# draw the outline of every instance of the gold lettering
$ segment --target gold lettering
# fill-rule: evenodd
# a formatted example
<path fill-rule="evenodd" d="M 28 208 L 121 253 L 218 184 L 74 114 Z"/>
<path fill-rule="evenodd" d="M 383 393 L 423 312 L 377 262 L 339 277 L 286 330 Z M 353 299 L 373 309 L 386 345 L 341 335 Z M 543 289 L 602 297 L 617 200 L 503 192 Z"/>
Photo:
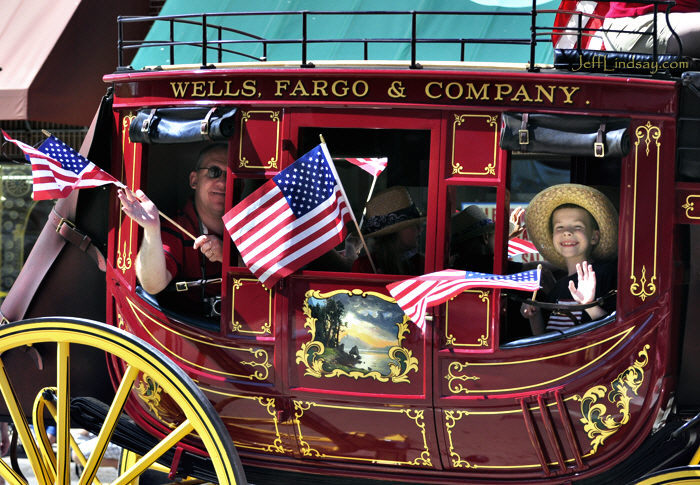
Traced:
<path fill-rule="evenodd" d="M 302 81 L 298 80 L 294 88 L 290 94 L 290 96 L 299 96 L 298 92 L 300 92 L 302 97 L 303 96 L 309 96 L 308 92 L 306 90 Z"/>
<path fill-rule="evenodd" d="M 282 91 L 286 91 L 289 86 L 291 82 L 288 80 L 275 80 L 275 81 L 277 88 L 275 94 L 276 98 L 277 97 L 284 95 Z"/>
<path fill-rule="evenodd" d="M 239 91 L 237 88 L 236 90 L 232 92 L 230 88 L 232 81 L 226 79 L 225 84 L 225 91 L 224 96 L 237 96 L 239 95 Z"/>
<path fill-rule="evenodd" d="M 426 84 L 425 88 L 425 92 L 426 96 L 432 99 L 438 99 L 442 97 L 442 94 L 433 94 L 432 91 L 433 86 L 435 86 L 441 89 L 442 89 L 442 84 L 441 82 L 437 82 L 433 81 L 435 82 L 430 82 Z"/>
<path fill-rule="evenodd" d="M 456 82 L 450 82 L 445 88 L 445 93 L 448 98 L 453 100 L 462 98 L 463 93 L 463 88 L 461 84 Z M 456 94 L 454 91 L 453 87 L 456 89 Z"/>
<path fill-rule="evenodd" d="M 573 102 L 571 98 L 580 88 L 581 87 L 570 86 L 572 87 L 562 86 L 557 87 L 562 90 L 566 98 L 564 101 L 565 104 L 572 104 Z"/>
<path fill-rule="evenodd" d="M 524 84 L 521 84 L 521 85 L 516 94 L 516 95 L 511 98 L 511 101 L 520 101 L 521 96 L 525 102 L 532 102 L 532 98 L 530 97 Z"/>
<path fill-rule="evenodd" d="M 216 81 L 212 80 L 208 82 L 209 86 L 209 91 L 208 96 L 215 97 L 219 97 L 224 93 L 220 90 L 216 93 L 215 94 L 214 89 Z"/>
<path fill-rule="evenodd" d="M 204 97 L 206 94 L 204 90 L 205 88 L 205 81 L 196 81 L 192 82 L 192 91 L 191 96 L 194 97 Z"/>
<path fill-rule="evenodd" d="M 189 82 L 170 82 L 174 95 L 174 97 L 184 97 L 186 93 L 186 91 L 189 85 Z"/>
<path fill-rule="evenodd" d="M 327 91 L 328 83 L 327 81 L 323 80 L 313 80 L 313 83 L 314 87 L 312 96 L 322 96 L 327 97 L 328 95 Z"/>
<path fill-rule="evenodd" d="M 346 96 L 348 92 L 347 81 L 341 80 L 339 80 L 334 82 L 331 86 L 331 91 L 335 96 L 340 97 L 344 97 Z M 338 90 L 338 86 L 342 86 L 340 90 Z"/>
<path fill-rule="evenodd" d="M 488 100 L 488 88 L 490 85 L 490 83 L 486 83 L 482 85 L 479 91 L 477 91 L 473 83 L 467 83 L 467 94 L 466 99 L 473 99 Z"/>
<path fill-rule="evenodd" d="M 352 91 L 355 96 L 359 98 L 366 96 L 369 90 L 369 86 L 366 82 L 362 80 L 358 80 L 353 83 L 352 87 Z M 363 88 L 361 92 L 359 88 Z"/>
<path fill-rule="evenodd" d="M 503 100 L 505 96 L 509 95 L 512 91 L 513 89 L 511 85 L 509 84 L 495 84 L 497 91 L 496 96 L 493 100 Z"/>
<path fill-rule="evenodd" d="M 241 95 L 245 97 L 252 97 L 256 95 L 257 91 L 256 80 L 252 79 L 249 79 L 244 81 L 242 86 Z"/>
<path fill-rule="evenodd" d="M 541 95 L 544 95 L 550 103 L 554 103 L 554 98 L 555 90 L 556 86 L 548 86 L 549 92 L 546 91 L 544 86 L 540 85 L 536 85 L 537 92 L 537 96 L 535 99 L 536 102 L 543 102 Z"/>

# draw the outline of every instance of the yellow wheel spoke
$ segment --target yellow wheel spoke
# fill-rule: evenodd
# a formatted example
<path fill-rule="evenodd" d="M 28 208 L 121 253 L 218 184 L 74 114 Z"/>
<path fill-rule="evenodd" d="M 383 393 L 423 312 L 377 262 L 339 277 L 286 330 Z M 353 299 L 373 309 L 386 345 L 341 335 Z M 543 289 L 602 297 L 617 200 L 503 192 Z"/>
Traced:
<path fill-rule="evenodd" d="M 41 454 L 44 460 L 52 482 L 55 480 L 56 468 L 56 458 L 46 432 L 46 428 L 44 420 L 44 412 L 47 408 L 55 422 L 56 416 L 56 410 L 54 405 L 44 397 L 44 392 L 49 392 L 55 395 L 57 388 L 45 388 L 40 390 L 34 402 L 32 415 L 34 428 Z"/>
<path fill-rule="evenodd" d="M 39 455 L 38 447 L 33 437 L 24 413 L 18 400 L 8 376 L 4 365 L 0 357 L 0 389 L 13 421 L 17 432 L 21 441 L 28 459 L 35 472 L 38 483 L 44 485 L 51 483 L 53 481 L 43 461 Z"/>
<path fill-rule="evenodd" d="M 95 477 L 97 470 L 105 452 L 124 406 L 128 398 L 134 382 L 139 372 L 137 368 L 128 365 L 126 373 L 123 377 L 109 410 L 102 428 L 98 435 L 96 445 L 90 457 L 80 478 L 79 485 L 84 485 L 92 482 Z"/>
<path fill-rule="evenodd" d="M 8 483 L 26 483 L 4 460 L 0 459 L 0 476 Z"/>
<path fill-rule="evenodd" d="M 188 419 L 186 420 L 162 440 L 162 441 L 146 454 L 142 457 L 111 484 L 114 485 L 124 485 L 132 480 L 147 469 L 159 458 L 183 438 L 189 434 L 194 428 Z"/>
<path fill-rule="evenodd" d="M 70 428 L 71 423 L 70 416 L 70 344 L 63 342 L 59 342 L 57 356 L 57 387 L 58 391 L 57 400 L 56 433 L 57 445 L 57 458 L 56 485 L 62 485 L 70 482 L 70 439 L 71 441 Z"/>

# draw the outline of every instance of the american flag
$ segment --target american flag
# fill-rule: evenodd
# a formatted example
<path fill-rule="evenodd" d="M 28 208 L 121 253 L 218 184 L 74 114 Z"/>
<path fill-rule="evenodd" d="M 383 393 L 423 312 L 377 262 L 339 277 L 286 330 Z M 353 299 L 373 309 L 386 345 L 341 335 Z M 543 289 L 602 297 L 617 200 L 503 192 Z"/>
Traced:
<path fill-rule="evenodd" d="M 580 48 L 585 49 L 604 50 L 601 37 L 594 35 L 596 30 L 602 28 L 604 17 L 609 8 L 609 3 L 583 0 L 563 0 L 560 5 L 554 21 L 554 29 L 552 35 L 552 41 L 555 49 L 571 49 L 577 47 L 579 18 L 581 16 L 581 29 L 592 29 L 590 30 L 582 30 L 581 43 Z"/>
<path fill-rule="evenodd" d="M 534 291 L 539 288 L 541 268 L 510 275 L 498 275 L 449 269 L 405 280 L 387 285 L 389 292 L 406 314 L 422 331 L 425 327 L 425 317 L 427 308 L 444 302 L 465 290 L 473 288 L 507 288 L 519 290 Z"/>
<path fill-rule="evenodd" d="M 388 162 L 388 158 L 384 157 L 380 158 L 344 158 L 349 162 L 360 167 L 362 169 L 368 172 L 374 176 L 378 176 L 382 171 L 386 169 Z"/>
<path fill-rule="evenodd" d="M 325 144 L 320 144 L 264 184 L 225 214 L 223 218 L 225 226 L 247 266 L 260 282 L 270 288 L 279 280 L 338 245 L 346 236 L 345 223 L 352 218 L 342 187 L 337 177 Z"/>
<path fill-rule="evenodd" d="M 538 253 L 537 249 L 532 242 L 519 238 L 515 237 L 508 240 L 508 257 L 513 257 L 522 254 L 534 253 Z"/>
<path fill-rule="evenodd" d="M 1 131 L 6 140 L 16 145 L 24 152 L 25 156 L 32 166 L 33 184 L 33 200 L 47 200 L 67 197 L 73 190 L 77 189 L 95 187 L 110 183 L 125 187 L 119 181 L 95 165 L 63 142 L 51 135 L 37 148 L 31 146 L 9 137 L 6 132 Z"/>

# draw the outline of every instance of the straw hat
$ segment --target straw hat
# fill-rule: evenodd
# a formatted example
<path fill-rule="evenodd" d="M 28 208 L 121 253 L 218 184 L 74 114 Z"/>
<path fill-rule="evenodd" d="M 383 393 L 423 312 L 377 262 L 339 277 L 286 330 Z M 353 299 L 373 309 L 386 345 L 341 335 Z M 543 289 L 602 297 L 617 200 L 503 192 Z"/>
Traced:
<path fill-rule="evenodd" d="M 471 205 L 458 213 L 452 216 L 451 224 L 452 230 L 451 244 L 459 243 L 465 240 L 485 234 L 489 234 L 495 232 L 495 224 L 478 205 Z"/>
<path fill-rule="evenodd" d="M 402 186 L 395 186 L 375 195 L 366 205 L 366 216 L 361 230 L 366 237 L 377 237 L 397 232 L 408 226 L 421 224 L 426 219 L 415 206 L 406 188 Z"/>
<path fill-rule="evenodd" d="M 558 267 L 566 268 L 565 260 L 554 248 L 552 239 L 551 216 L 555 209 L 564 204 L 575 204 L 587 210 L 597 222 L 600 232 L 600 239 L 592 252 L 592 259 L 597 260 L 613 259 L 617 254 L 618 232 L 618 214 L 610 200 L 601 192 L 591 187 L 577 184 L 560 184 L 545 189 L 536 195 L 529 204 L 525 216 L 525 221 L 529 237 L 545 259 Z"/>

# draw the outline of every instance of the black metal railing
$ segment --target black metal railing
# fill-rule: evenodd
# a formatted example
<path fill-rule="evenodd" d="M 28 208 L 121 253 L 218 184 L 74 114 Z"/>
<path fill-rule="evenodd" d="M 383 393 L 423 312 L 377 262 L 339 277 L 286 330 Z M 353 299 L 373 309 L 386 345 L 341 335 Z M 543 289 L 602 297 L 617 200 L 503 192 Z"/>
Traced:
<path fill-rule="evenodd" d="M 125 52 L 137 49 L 168 47 L 168 65 L 177 65 L 177 47 L 193 46 L 201 49 L 201 67 L 209 67 L 212 62 L 223 62 L 225 54 L 230 59 L 264 62 L 268 60 L 268 48 L 274 45 L 299 45 L 299 60 L 302 67 L 314 67 L 308 53 L 310 44 L 358 44 L 362 46 L 362 61 L 387 59 L 370 59 L 371 45 L 388 43 L 409 45 L 410 51 L 410 68 L 421 68 L 417 53 L 419 46 L 425 44 L 446 44 L 458 46 L 459 54 L 453 61 L 465 61 L 468 45 L 487 44 L 530 46 L 527 61 L 528 70 L 537 70 L 535 59 L 538 44 L 550 44 L 553 35 L 575 35 L 579 49 L 585 37 L 595 35 L 597 30 L 587 27 L 587 19 L 596 15 L 570 11 L 577 25 L 557 29 L 552 25 L 538 25 L 538 20 L 543 14 L 568 13 L 562 10 L 537 10 L 536 0 L 532 0 L 532 8 L 528 11 L 283 11 L 227 12 L 138 17 L 118 17 L 118 69 L 129 68 L 124 65 Z M 479 16 L 520 17 L 524 19 L 522 36 L 497 38 L 425 37 L 420 33 L 419 20 L 431 16 Z M 328 16 L 355 16 L 381 15 L 391 17 L 386 21 L 391 23 L 410 22 L 410 37 L 312 38 L 309 33 L 312 22 L 323 22 Z M 259 16 L 272 17 L 286 16 L 298 21 L 298 38 L 267 38 L 245 30 L 246 19 Z M 127 39 L 124 34 L 125 26 L 131 24 L 169 22 L 169 38 L 156 40 Z M 201 28 L 201 40 L 177 40 L 176 27 L 181 25 Z M 654 12 L 663 11 L 674 4 L 673 0 L 646 0 L 654 6 Z M 658 56 L 656 39 L 657 29 L 655 21 L 653 32 L 645 35 L 653 36 L 653 57 Z M 255 55 L 245 51 L 245 46 L 260 45 L 262 54 Z M 233 18 L 242 27 L 236 28 L 220 24 Z M 611 0 L 598 0 L 604 3 Z"/>

